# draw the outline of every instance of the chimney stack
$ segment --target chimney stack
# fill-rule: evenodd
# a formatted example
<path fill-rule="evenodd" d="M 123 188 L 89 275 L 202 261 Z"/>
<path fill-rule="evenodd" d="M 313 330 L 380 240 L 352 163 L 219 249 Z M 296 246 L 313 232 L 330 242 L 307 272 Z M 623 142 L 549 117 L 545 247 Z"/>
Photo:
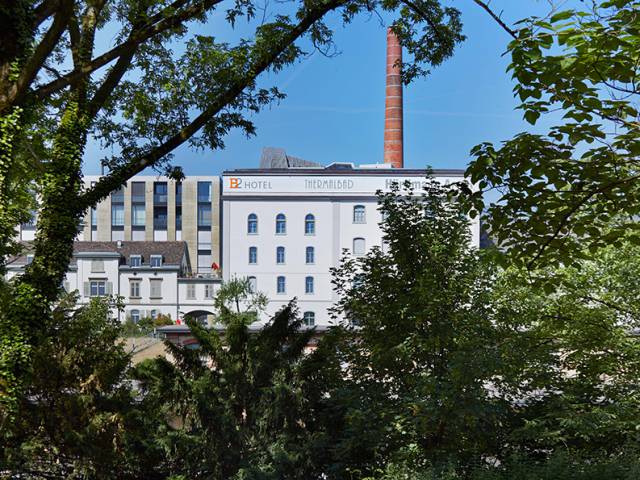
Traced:
<path fill-rule="evenodd" d="M 386 80 L 385 113 L 384 144 L 384 163 L 392 164 L 394 168 L 403 168 L 403 108 L 401 72 L 402 52 L 402 48 L 397 37 L 389 27 L 387 34 Z"/>

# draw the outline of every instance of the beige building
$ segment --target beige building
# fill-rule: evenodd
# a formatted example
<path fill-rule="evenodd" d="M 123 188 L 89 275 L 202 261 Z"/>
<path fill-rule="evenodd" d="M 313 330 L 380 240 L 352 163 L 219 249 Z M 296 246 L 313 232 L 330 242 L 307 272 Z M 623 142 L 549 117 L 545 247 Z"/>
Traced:
<path fill-rule="evenodd" d="M 107 242 L 114 241 L 185 241 L 194 271 L 200 274 L 216 273 L 213 264 L 220 266 L 220 189 L 219 176 L 190 176 L 180 183 L 162 176 L 137 176 L 127 182 L 126 186 L 115 192 L 86 214 L 84 225 L 78 240 Z M 86 187 L 90 187 L 99 177 L 85 176 Z"/>

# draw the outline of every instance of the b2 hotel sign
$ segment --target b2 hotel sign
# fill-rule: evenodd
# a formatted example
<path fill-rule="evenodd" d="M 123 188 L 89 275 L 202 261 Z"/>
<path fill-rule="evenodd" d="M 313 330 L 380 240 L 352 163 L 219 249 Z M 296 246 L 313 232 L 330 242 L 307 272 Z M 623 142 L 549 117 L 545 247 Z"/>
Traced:
<path fill-rule="evenodd" d="M 252 195 L 315 194 L 320 195 L 343 194 L 354 194 L 371 195 L 379 190 L 388 191 L 394 183 L 403 183 L 408 180 L 415 190 L 419 190 L 426 184 L 426 179 L 418 176 L 408 177 L 360 176 L 347 177 L 343 176 L 322 176 L 223 176 L 223 195 Z M 461 177 L 436 177 L 437 180 L 445 184 L 461 180 Z"/>

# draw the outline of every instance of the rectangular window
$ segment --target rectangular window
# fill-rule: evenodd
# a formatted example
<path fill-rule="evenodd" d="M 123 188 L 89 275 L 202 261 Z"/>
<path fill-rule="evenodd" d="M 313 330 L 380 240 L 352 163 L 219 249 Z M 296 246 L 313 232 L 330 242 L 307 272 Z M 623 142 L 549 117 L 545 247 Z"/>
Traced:
<path fill-rule="evenodd" d="M 175 220 L 175 229 L 178 231 L 182 230 L 182 208 L 178 206 L 176 207 Z"/>
<path fill-rule="evenodd" d="M 182 203 L 182 184 L 178 182 L 178 183 L 175 184 L 175 201 L 176 205 L 181 205 Z"/>
<path fill-rule="evenodd" d="M 132 203 L 140 203 L 145 204 L 145 182 L 132 182 L 131 187 L 132 191 L 131 198 Z"/>
<path fill-rule="evenodd" d="M 211 182 L 198 182 L 198 202 L 211 202 Z"/>
<path fill-rule="evenodd" d="M 90 282 L 90 296 L 92 297 L 101 296 L 105 296 L 107 293 L 107 282 L 104 280 L 94 280 Z"/>
<path fill-rule="evenodd" d="M 248 277 L 248 281 L 249 291 L 252 293 L 256 293 L 257 291 L 257 281 L 256 277 Z"/>
<path fill-rule="evenodd" d="M 353 209 L 353 223 L 360 223 L 358 224 L 366 223 L 366 218 L 365 207 L 362 205 L 356 205 Z"/>
<path fill-rule="evenodd" d="M 133 204 L 131 211 L 131 222 L 132 226 L 145 226 L 146 214 L 145 205 L 139 205 Z"/>
<path fill-rule="evenodd" d="M 315 254 L 314 247 L 308 246 L 310 247 L 306 247 L 306 264 L 314 264 L 315 262 Z"/>
<path fill-rule="evenodd" d="M 111 193 L 111 203 L 124 203 L 124 189 L 122 186 L 120 189 Z"/>
<path fill-rule="evenodd" d="M 124 226 L 124 205 L 120 204 L 112 204 L 111 209 L 111 214 L 112 226 Z"/>
<path fill-rule="evenodd" d="M 365 246 L 365 239 L 363 238 L 355 238 L 353 241 L 353 254 L 356 256 L 361 256 L 365 254 L 366 247 Z"/>
<path fill-rule="evenodd" d="M 154 209 L 154 229 L 159 230 L 167 230 L 167 207 L 158 207 Z"/>
<path fill-rule="evenodd" d="M 154 182 L 154 205 L 167 205 L 167 182 Z"/>
<path fill-rule="evenodd" d="M 150 258 L 150 266 L 153 267 L 160 267 L 162 264 L 162 256 L 160 255 L 151 255 Z"/>
<path fill-rule="evenodd" d="M 94 273 L 103 273 L 104 271 L 104 261 L 102 260 L 92 260 L 91 263 L 91 272 Z"/>
<path fill-rule="evenodd" d="M 141 281 L 139 280 L 131 280 L 130 283 L 130 298 L 140 298 L 140 285 Z"/>
<path fill-rule="evenodd" d="M 91 226 L 93 227 L 97 227 L 97 213 L 95 208 L 91 208 L 90 210 L 91 222 Z"/>
<path fill-rule="evenodd" d="M 153 298 L 161 298 L 162 296 L 162 280 L 158 279 L 150 279 L 150 297 Z"/>
<path fill-rule="evenodd" d="M 305 282 L 305 293 L 308 294 L 313 294 L 314 292 L 314 278 L 312 277 L 306 277 Z"/>
<path fill-rule="evenodd" d="M 211 205 L 204 204 L 198 205 L 198 227 L 211 227 Z"/>
<path fill-rule="evenodd" d="M 212 299 L 214 291 L 213 286 L 212 284 L 205 284 L 205 298 L 208 299 Z"/>
<path fill-rule="evenodd" d="M 131 255 L 129 259 L 129 265 L 132 267 L 140 267 L 142 263 L 142 259 L 140 255 Z"/>
<path fill-rule="evenodd" d="M 195 299 L 195 284 L 193 284 L 189 283 L 188 285 L 187 283 L 187 292 L 186 294 L 188 299 L 192 300 Z"/>

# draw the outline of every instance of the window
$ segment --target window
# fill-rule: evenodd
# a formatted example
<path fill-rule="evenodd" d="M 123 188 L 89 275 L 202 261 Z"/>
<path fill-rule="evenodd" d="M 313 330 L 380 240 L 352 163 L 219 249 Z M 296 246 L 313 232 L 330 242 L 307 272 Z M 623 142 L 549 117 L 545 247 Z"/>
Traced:
<path fill-rule="evenodd" d="M 176 206 L 175 213 L 175 229 L 178 231 L 182 230 L 182 207 L 178 206 Z"/>
<path fill-rule="evenodd" d="M 89 292 L 91 297 L 101 296 L 105 296 L 107 293 L 107 282 L 104 280 L 94 280 L 89 282 L 90 286 L 90 290 Z"/>
<path fill-rule="evenodd" d="M 136 309 L 132 310 L 131 309 L 130 315 L 131 321 L 135 323 L 138 323 L 140 320 L 140 311 Z"/>
<path fill-rule="evenodd" d="M 124 204 L 112 204 L 111 211 L 111 220 L 112 226 L 124 226 Z"/>
<path fill-rule="evenodd" d="M 277 279 L 277 293 L 280 294 L 284 294 L 286 291 L 286 280 L 284 276 L 278 276 Z"/>
<path fill-rule="evenodd" d="M 276 263 L 279 264 L 284 264 L 285 262 L 285 247 L 282 246 L 278 246 L 276 250 Z"/>
<path fill-rule="evenodd" d="M 247 223 L 247 233 L 250 234 L 257 234 L 258 232 L 258 218 L 256 214 L 253 213 L 248 216 Z"/>
<path fill-rule="evenodd" d="M 129 259 L 129 263 L 130 267 L 140 267 L 142 263 L 142 257 L 139 255 L 131 255 Z"/>
<path fill-rule="evenodd" d="M 130 283 L 130 298 L 140 298 L 140 285 L 141 281 L 139 280 L 131 280 Z"/>
<path fill-rule="evenodd" d="M 198 202 L 211 202 L 211 182 L 198 182 Z"/>
<path fill-rule="evenodd" d="M 175 201 L 176 205 L 181 205 L 182 203 L 182 183 L 178 182 L 175 185 Z"/>
<path fill-rule="evenodd" d="M 140 203 L 145 204 L 145 182 L 131 182 L 131 192 L 132 190 L 131 199 L 132 203 Z"/>
<path fill-rule="evenodd" d="M 308 311 L 303 313 L 303 321 L 304 325 L 309 326 L 314 326 L 315 324 L 315 313 L 310 311 Z"/>
<path fill-rule="evenodd" d="M 249 291 L 252 293 L 256 293 L 257 291 L 257 281 L 256 277 L 250 276 L 252 277 L 248 277 L 248 281 Z"/>
<path fill-rule="evenodd" d="M 95 208 L 91 208 L 90 212 L 91 218 L 91 226 L 93 227 L 97 227 L 97 213 Z"/>
<path fill-rule="evenodd" d="M 257 247 L 253 246 L 249 248 L 249 264 L 256 264 L 257 262 L 257 258 L 258 252 Z"/>
<path fill-rule="evenodd" d="M 167 230 L 167 207 L 156 207 L 154 209 L 153 222 L 155 230 Z"/>
<path fill-rule="evenodd" d="M 100 273 L 104 272 L 104 261 L 102 260 L 92 260 L 91 263 L 91 272 L 94 273 Z"/>
<path fill-rule="evenodd" d="M 153 267 L 160 267 L 162 264 L 162 255 L 151 255 L 150 258 L 150 266 Z"/>
<path fill-rule="evenodd" d="M 205 284 L 205 299 L 212 299 L 214 295 L 214 289 L 212 284 Z"/>
<path fill-rule="evenodd" d="M 211 227 L 211 204 L 198 204 L 198 227 Z"/>
<path fill-rule="evenodd" d="M 358 224 L 366 223 L 365 208 L 363 205 L 357 205 L 353 207 L 353 223 L 360 223 Z"/>
<path fill-rule="evenodd" d="M 122 186 L 120 189 L 111 193 L 111 203 L 124 203 L 124 189 Z"/>
<path fill-rule="evenodd" d="M 150 313 L 151 318 L 154 320 L 156 319 L 158 315 L 158 311 L 156 309 L 152 309 Z"/>
<path fill-rule="evenodd" d="M 305 218 L 305 234 L 308 235 L 314 235 L 315 233 L 315 219 L 314 215 L 311 214 L 307 214 Z"/>
<path fill-rule="evenodd" d="M 308 275 L 305 279 L 305 293 L 308 294 L 313 294 L 314 292 L 314 278 Z"/>
<path fill-rule="evenodd" d="M 162 280 L 160 279 L 150 279 L 150 297 L 153 298 L 161 298 L 162 296 Z"/>
<path fill-rule="evenodd" d="M 154 204 L 167 204 L 167 182 L 154 182 Z"/>
<path fill-rule="evenodd" d="M 143 205 L 132 204 L 131 215 L 131 222 L 132 226 L 145 226 L 145 222 L 146 218 L 145 215 L 146 211 L 145 210 L 145 206 Z"/>
<path fill-rule="evenodd" d="M 195 299 L 195 284 L 190 283 L 188 284 L 187 285 L 187 289 L 186 293 L 187 299 Z"/>
<path fill-rule="evenodd" d="M 276 234 L 286 234 L 286 216 L 281 213 L 276 216 Z"/>
<path fill-rule="evenodd" d="M 315 262 L 315 252 L 314 247 L 310 246 L 306 247 L 306 264 L 314 264 Z"/>
<path fill-rule="evenodd" d="M 363 238 L 354 238 L 353 243 L 353 254 L 356 256 L 361 256 L 365 254 L 365 239 Z"/>
<path fill-rule="evenodd" d="M 33 262 L 34 256 L 35 255 L 27 255 L 26 258 L 26 264 L 29 265 Z"/>

